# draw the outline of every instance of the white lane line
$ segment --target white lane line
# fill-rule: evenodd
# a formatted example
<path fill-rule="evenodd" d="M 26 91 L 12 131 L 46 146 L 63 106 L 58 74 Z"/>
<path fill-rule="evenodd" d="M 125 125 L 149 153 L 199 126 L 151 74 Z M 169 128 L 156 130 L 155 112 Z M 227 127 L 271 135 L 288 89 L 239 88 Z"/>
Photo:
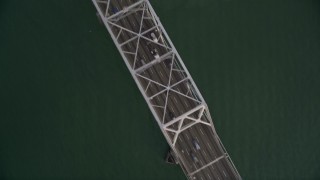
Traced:
<path fill-rule="evenodd" d="M 204 164 L 200 159 L 200 163 L 202 167 Z"/>
<path fill-rule="evenodd" d="M 160 102 L 159 96 L 156 96 L 157 100 Z"/>
<path fill-rule="evenodd" d="M 220 177 L 218 177 L 218 180 L 220 180 Z"/>
<path fill-rule="evenodd" d="M 159 71 L 161 77 L 164 77 L 161 71 Z"/>
<path fill-rule="evenodd" d="M 177 87 L 178 92 L 180 92 L 180 89 Z"/>
<path fill-rule="evenodd" d="M 204 150 L 203 152 L 206 157 L 207 155 L 205 151 Z"/>
<path fill-rule="evenodd" d="M 178 103 L 176 97 L 173 97 L 175 102 Z"/>
<path fill-rule="evenodd" d="M 151 74 L 154 74 L 153 70 L 151 69 L 150 68 Z"/>
<path fill-rule="evenodd" d="M 179 135 L 179 139 L 182 143 L 183 142 L 180 136 Z"/>
<path fill-rule="evenodd" d="M 189 137 L 187 133 L 186 136 L 189 141 Z"/>
<path fill-rule="evenodd" d="M 174 109 L 172 108 L 174 107 L 170 107 L 173 113 L 175 113 Z"/>
<path fill-rule="evenodd" d="M 201 180 L 203 180 L 203 177 L 201 175 Z"/>
<path fill-rule="evenodd" d="M 193 151 L 195 151 L 197 150 L 193 147 L 192 146 Z"/>
<path fill-rule="evenodd" d="M 188 155 L 190 155 L 188 151 L 186 151 Z"/>
<path fill-rule="evenodd" d="M 210 178 L 208 179 L 212 179 L 210 175 L 207 173 L 207 176 Z"/>
<path fill-rule="evenodd" d="M 200 132 L 201 132 L 203 136 L 204 134 L 201 128 L 200 127 Z"/>
<path fill-rule="evenodd" d="M 209 147 L 211 151 L 213 151 L 209 143 L 206 144 L 209 146 Z"/>
<path fill-rule="evenodd" d="M 188 108 L 189 106 L 185 100 L 184 101 L 185 104 Z"/>
<path fill-rule="evenodd" d="M 224 170 L 223 172 L 224 176 L 227 177 L 226 173 L 225 172 Z"/>
<path fill-rule="evenodd" d="M 199 143 L 200 142 L 197 136 L 196 138 L 197 142 Z"/>

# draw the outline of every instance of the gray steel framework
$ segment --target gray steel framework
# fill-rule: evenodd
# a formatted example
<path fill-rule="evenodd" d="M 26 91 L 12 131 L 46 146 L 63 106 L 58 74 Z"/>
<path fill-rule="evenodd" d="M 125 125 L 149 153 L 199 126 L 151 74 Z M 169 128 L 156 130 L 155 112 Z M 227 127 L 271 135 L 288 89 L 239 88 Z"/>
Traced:
<path fill-rule="evenodd" d="M 187 177 L 191 179 L 241 179 L 241 178 L 219 138 L 214 127 L 206 102 L 199 91 L 168 35 L 148 0 L 92 0 L 98 12 L 100 17 L 110 34 L 138 87 L 149 107 L 166 139 L 172 149 L 178 158 L 180 164 Z M 201 145 L 202 149 L 198 151 L 193 146 L 195 140 Z"/>

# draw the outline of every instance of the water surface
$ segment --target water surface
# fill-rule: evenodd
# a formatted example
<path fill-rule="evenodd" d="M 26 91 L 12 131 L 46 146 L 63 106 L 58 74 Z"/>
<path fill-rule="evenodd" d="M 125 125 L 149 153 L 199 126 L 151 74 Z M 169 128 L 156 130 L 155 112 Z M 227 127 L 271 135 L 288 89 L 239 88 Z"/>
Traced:
<path fill-rule="evenodd" d="M 94 7 L 90 0 L 46 1 L 31 0 L 27 1 L 8 0 L 0 2 L 0 99 L 1 103 L 0 120 L 0 179 L 186 179 L 179 167 L 167 165 L 163 160 L 168 146 L 106 30 L 96 19 Z M 320 146 L 319 142 L 320 114 L 320 82 L 320 1 L 262 1 L 258 2 L 225 0 L 197 0 L 151 1 L 155 9 L 208 104 L 217 130 L 225 146 L 243 179 L 320 179 Z"/>

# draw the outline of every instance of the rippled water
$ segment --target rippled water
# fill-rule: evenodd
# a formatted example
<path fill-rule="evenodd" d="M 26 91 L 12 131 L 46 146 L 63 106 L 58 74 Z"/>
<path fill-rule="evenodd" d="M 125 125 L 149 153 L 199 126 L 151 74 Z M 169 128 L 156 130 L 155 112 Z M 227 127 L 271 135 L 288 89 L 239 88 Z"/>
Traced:
<path fill-rule="evenodd" d="M 106 30 L 96 19 L 95 10 L 90 0 L 46 1 L 31 0 L 27 1 L 0 1 L 0 93 L 1 110 L 0 119 L 0 179 L 130 179 L 186 179 L 179 167 L 165 164 L 163 160 L 168 146 Z M 269 1 L 263 2 L 224 0 L 193 0 L 158 1 L 152 0 L 155 9 L 208 104 L 217 130 L 243 179 L 320 179 L 320 145 L 319 141 L 320 115 L 320 81 L 320 1 Z"/>

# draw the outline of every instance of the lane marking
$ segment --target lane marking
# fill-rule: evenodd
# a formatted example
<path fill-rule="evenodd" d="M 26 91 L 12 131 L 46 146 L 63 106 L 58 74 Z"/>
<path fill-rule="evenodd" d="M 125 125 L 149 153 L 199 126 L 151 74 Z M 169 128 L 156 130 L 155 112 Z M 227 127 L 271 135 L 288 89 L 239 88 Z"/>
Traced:
<path fill-rule="evenodd" d="M 207 144 L 209 147 L 212 152 L 213 150 L 208 142 Z"/>
<path fill-rule="evenodd" d="M 175 96 L 173 97 L 175 102 L 178 103 L 176 97 Z"/>
<path fill-rule="evenodd" d="M 162 71 L 159 71 L 161 77 L 164 77 L 162 73 Z"/>
<path fill-rule="evenodd" d="M 223 172 L 224 176 L 227 177 L 226 173 L 225 172 L 224 170 Z"/>
<path fill-rule="evenodd" d="M 192 146 L 193 151 L 195 151 L 197 150 L 193 147 Z"/>
<path fill-rule="evenodd" d="M 200 160 L 201 165 L 205 164 Z"/>
<path fill-rule="evenodd" d="M 204 134 L 201 128 L 200 127 L 200 132 L 201 132 L 203 136 Z"/>
<path fill-rule="evenodd" d="M 189 141 L 189 137 L 187 133 L 186 136 Z"/>
<path fill-rule="evenodd" d="M 154 74 L 153 70 L 151 69 L 150 68 L 151 74 Z"/>
<path fill-rule="evenodd" d="M 174 107 L 170 107 L 173 112 L 174 113 L 175 113 L 174 109 L 172 108 Z"/>
<path fill-rule="evenodd" d="M 190 106 L 186 103 L 185 99 L 184 102 L 187 107 L 188 107 Z"/>
<path fill-rule="evenodd" d="M 207 176 L 210 178 L 208 179 L 212 179 L 210 175 L 207 173 Z"/>
<path fill-rule="evenodd" d="M 196 139 L 199 143 L 200 142 L 197 136 Z"/>

